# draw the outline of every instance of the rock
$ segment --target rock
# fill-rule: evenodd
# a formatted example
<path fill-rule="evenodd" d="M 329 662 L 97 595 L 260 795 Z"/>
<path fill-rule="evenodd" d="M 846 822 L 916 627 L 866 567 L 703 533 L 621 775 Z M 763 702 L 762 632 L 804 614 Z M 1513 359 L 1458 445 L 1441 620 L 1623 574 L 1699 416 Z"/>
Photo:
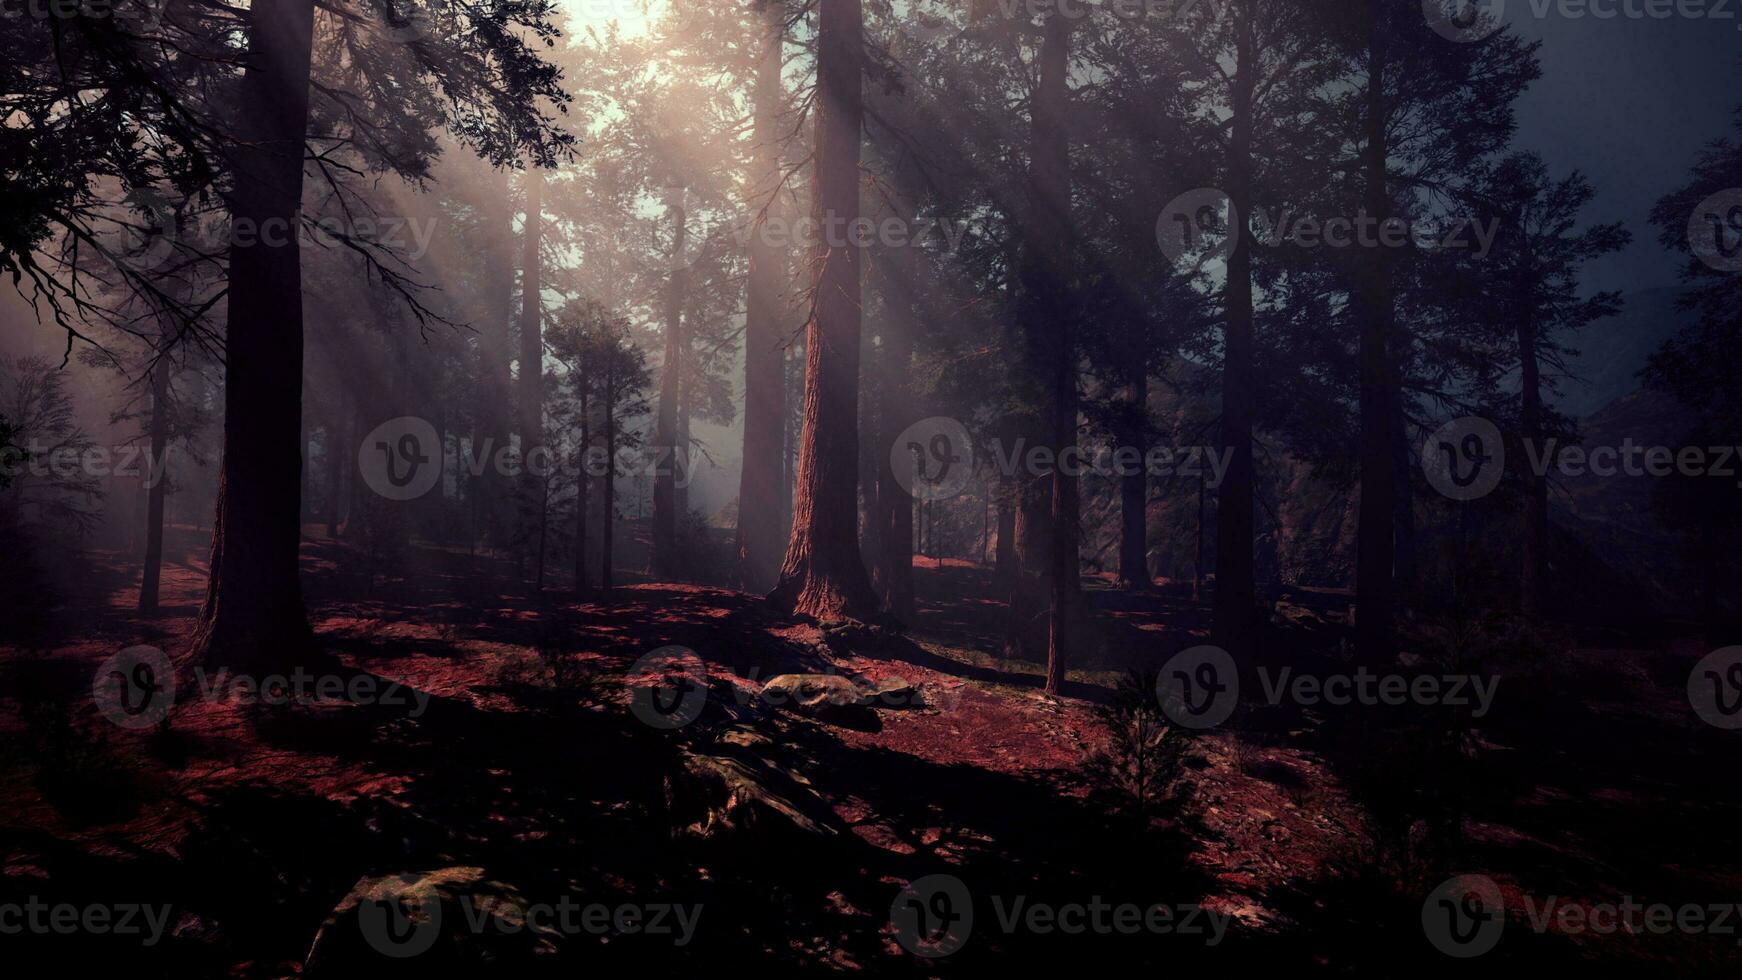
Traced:
<path fill-rule="evenodd" d="M 868 694 L 873 707 L 886 708 L 906 708 L 921 707 L 923 703 L 917 685 L 898 677 L 889 677 L 879 682 Z"/>
<path fill-rule="evenodd" d="M 527 901 L 513 886 L 489 878 L 481 867 L 447 867 L 439 870 L 360 879 L 321 925 L 307 955 L 303 975 L 316 980 L 477 975 L 477 970 L 529 964 L 536 958 L 555 952 L 556 931 L 526 922 Z M 483 929 L 473 931 L 473 920 L 483 921 Z"/>
<path fill-rule="evenodd" d="M 838 835 L 834 813 L 803 776 L 781 766 L 764 756 L 739 753 L 731 755 L 684 754 L 679 772 L 667 778 L 666 795 L 675 833 L 696 838 L 747 837 L 760 839 L 829 838 Z"/>
<path fill-rule="evenodd" d="M 765 703 L 820 717 L 837 714 L 856 708 L 867 708 L 872 702 L 872 694 L 845 676 L 830 674 L 786 674 L 777 676 L 768 681 L 758 697 Z"/>

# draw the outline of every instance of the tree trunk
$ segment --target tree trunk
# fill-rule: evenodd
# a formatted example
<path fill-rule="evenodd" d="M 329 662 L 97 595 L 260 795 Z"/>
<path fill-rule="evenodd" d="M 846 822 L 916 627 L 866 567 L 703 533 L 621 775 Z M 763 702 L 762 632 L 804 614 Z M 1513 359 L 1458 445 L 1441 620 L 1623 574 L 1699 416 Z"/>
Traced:
<path fill-rule="evenodd" d="M 601 517 L 601 589 L 608 597 L 613 587 L 616 458 L 617 434 L 617 379 L 608 368 L 602 402 L 607 470 L 601 481 L 600 497 Z"/>
<path fill-rule="evenodd" d="M 1359 452 L 1360 488 L 1358 523 L 1356 643 L 1358 656 L 1367 663 L 1386 663 L 1393 657 L 1395 477 L 1392 456 L 1394 374 L 1391 362 L 1390 339 L 1393 307 L 1388 264 L 1381 248 L 1359 257 L 1365 262 L 1356 272 L 1351 304 L 1359 328 L 1360 420 Z M 1383 25 L 1377 0 L 1369 0 L 1366 108 L 1366 146 L 1360 163 L 1364 179 L 1364 205 L 1373 220 L 1384 222 L 1391 213 L 1387 178 L 1388 150 L 1385 122 Z"/>
<path fill-rule="evenodd" d="M 786 272 L 785 254 L 762 233 L 750 235 L 745 342 L 744 438 L 735 547 L 739 584 L 748 591 L 765 591 L 772 586 L 779 571 L 781 545 L 785 535 L 784 510 L 791 483 L 783 483 L 785 445 L 786 391 L 785 366 L 781 332 L 781 284 Z M 769 1 L 763 8 L 763 50 L 756 81 L 753 133 L 755 152 L 752 202 L 761 202 L 757 222 L 775 211 L 777 186 L 781 180 L 780 112 L 784 97 L 781 70 L 783 64 L 786 5 Z"/>
<path fill-rule="evenodd" d="M 1548 486 L 1546 474 L 1540 475 L 1527 465 L 1523 474 L 1527 490 L 1525 509 L 1525 531 L 1522 544 L 1521 604 L 1524 615 L 1535 616 L 1542 613 L 1547 570 L 1548 524 Z M 1526 314 L 1517 327 L 1521 372 L 1521 421 L 1524 438 L 1542 445 L 1543 425 L 1543 405 L 1536 333 L 1533 321 Z"/>
<path fill-rule="evenodd" d="M 517 386 L 517 425 L 523 464 L 523 482 L 526 506 L 537 503 L 536 520 L 540 564 L 535 578 L 542 585 L 544 571 L 542 558 L 546 534 L 548 486 L 547 474 L 537 472 L 544 465 L 540 460 L 544 439 L 542 424 L 543 402 L 542 277 L 541 254 L 543 174 L 535 164 L 527 168 L 525 179 L 526 202 L 522 246 L 522 306 L 519 328 L 519 374 Z"/>
<path fill-rule="evenodd" d="M 1242 661 L 1252 654 L 1256 594 L 1254 578 L 1254 462 L 1253 458 L 1254 382 L 1254 318 L 1251 243 L 1244 224 L 1252 212 L 1251 184 L 1254 96 L 1259 68 L 1250 15 L 1243 15 L 1237 30 L 1235 75 L 1232 82 L 1231 121 L 1228 167 L 1229 196 L 1236 225 L 1228 231 L 1234 237 L 1225 290 L 1224 368 L 1222 390 L 1222 448 L 1228 455 L 1228 468 L 1218 492 L 1217 564 L 1212 633 L 1219 645 Z"/>
<path fill-rule="evenodd" d="M 207 593 L 192 642 L 195 655 L 208 662 L 247 667 L 299 665 L 313 650 L 313 636 L 303 605 L 299 577 L 300 452 L 295 443 L 300 428 L 303 349 L 301 270 L 298 236 L 293 232 L 281 246 L 237 248 L 231 254 L 225 366 L 224 442 Z M 313 0 L 258 0 L 250 9 L 249 56 L 241 87 L 240 119 L 246 135 L 231 150 L 236 179 L 230 204 L 233 222 L 264 228 L 279 224 L 295 230 L 301 203 L 314 7 Z"/>
<path fill-rule="evenodd" d="M 887 316 L 881 355 L 881 411 L 883 435 L 874 446 L 872 461 L 876 472 L 875 527 L 874 546 L 880 549 L 880 558 L 874 565 L 873 582 L 887 610 L 900 620 L 910 623 L 913 615 L 913 498 L 908 488 L 913 486 L 914 464 L 911 453 L 892 454 L 892 441 L 917 420 L 920 413 L 912 388 L 912 362 L 919 325 L 915 310 L 914 288 L 917 258 L 911 246 L 891 248 L 887 268 L 879 278 L 884 290 L 884 306 Z M 898 216 L 913 227 L 912 201 L 898 189 Z"/>
<path fill-rule="evenodd" d="M 1048 630 L 1045 691 L 1056 695 L 1064 688 L 1068 643 L 1068 619 L 1078 577 L 1078 480 L 1065 464 L 1065 451 L 1077 447 L 1076 349 L 1071 326 L 1072 308 L 1065 294 L 1069 286 L 1070 184 L 1067 118 L 1069 111 L 1067 80 L 1070 19 L 1059 10 L 1047 18 L 1040 56 L 1040 77 L 1031 114 L 1031 238 L 1028 242 L 1030 275 L 1031 330 L 1039 334 L 1029 348 L 1042 355 L 1049 377 L 1047 439 L 1055 453 L 1048 485 L 1046 516 L 1049 534 Z"/>
<path fill-rule="evenodd" d="M 482 276 L 479 315 L 482 325 L 478 337 L 480 385 L 473 451 L 485 463 L 476 485 L 485 538 L 494 546 L 504 545 L 508 530 L 508 490 L 506 477 L 494 464 L 495 453 L 508 445 L 510 428 L 508 414 L 514 398 L 510 374 L 511 326 L 513 318 L 512 203 L 508 175 L 496 172 L 481 189 L 480 205 Z"/>
<path fill-rule="evenodd" d="M 138 607 L 140 613 L 150 615 L 158 611 L 163 544 L 164 509 L 167 477 L 167 449 L 169 438 L 169 420 L 168 409 L 171 363 L 166 351 L 160 350 L 152 370 L 152 413 L 149 425 L 150 461 L 146 471 L 151 482 L 148 491 L 145 551 Z"/>
<path fill-rule="evenodd" d="M 654 440 L 655 462 L 651 540 L 650 572 L 657 579 L 670 579 L 676 575 L 677 481 L 678 423 L 683 367 L 683 303 L 686 287 L 686 272 L 680 264 L 687 244 L 687 213 L 680 195 L 673 195 L 675 199 L 670 205 L 673 221 L 672 267 L 666 296 L 664 354 Z"/>
<path fill-rule="evenodd" d="M 588 577 L 586 565 L 586 548 L 588 532 L 588 511 L 590 485 L 589 458 L 591 440 L 589 395 L 591 378 L 583 373 L 578 385 L 580 392 L 578 411 L 580 426 L 578 449 L 577 485 L 575 502 L 576 520 L 574 566 L 574 590 L 578 597 L 588 591 Z"/>
<path fill-rule="evenodd" d="M 1128 352 L 1128 379 L 1123 392 L 1124 412 L 1117 437 L 1119 448 L 1130 447 L 1139 455 L 1134 471 L 1120 474 L 1120 507 L 1119 586 L 1127 590 L 1148 590 L 1152 586 L 1147 557 L 1147 512 L 1148 482 L 1143 457 L 1147 449 L 1148 433 L 1147 417 L 1148 381 L 1146 366 L 1147 351 L 1143 350 L 1143 339 L 1140 330 L 1135 337 L 1134 349 Z"/>
<path fill-rule="evenodd" d="M 343 481 L 348 455 L 349 440 L 342 435 L 346 412 L 343 403 L 343 394 L 335 396 L 335 407 L 325 426 L 326 506 L 326 530 L 328 539 L 337 539 L 341 517 L 344 485 Z"/>
<path fill-rule="evenodd" d="M 861 250 L 844 237 L 828 244 L 821 255 L 813 311 L 806 329 L 807 359 L 801 437 L 792 530 L 779 581 L 770 597 L 778 607 L 822 620 L 863 619 L 875 614 L 877 603 L 861 558 L 857 535 L 857 419 L 861 322 Z M 849 228 L 859 215 L 859 165 L 862 121 L 863 21 L 861 0 L 819 0 L 815 139 L 816 211 L 820 228 Z"/>

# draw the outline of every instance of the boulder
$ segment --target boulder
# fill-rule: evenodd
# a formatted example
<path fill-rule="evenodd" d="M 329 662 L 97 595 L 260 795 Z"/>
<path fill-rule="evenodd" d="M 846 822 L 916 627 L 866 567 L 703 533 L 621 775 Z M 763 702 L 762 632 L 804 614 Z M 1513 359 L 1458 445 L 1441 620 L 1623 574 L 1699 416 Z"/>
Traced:
<path fill-rule="evenodd" d="M 489 878 L 481 867 L 449 867 L 441 869 L 359 879 L 318 930 L 305 961 L 303 975 L 316 980 L 348 980 L 366 976 L 370 978 L 476 976 L 481 969 L 492 970 L 533 963 L 534 958 L 553 954 L 558 933 L 526 923 L 527 900 L 512 886 Z M 473 930 L 472 921 L 482 921 L 484 928 Z"/>

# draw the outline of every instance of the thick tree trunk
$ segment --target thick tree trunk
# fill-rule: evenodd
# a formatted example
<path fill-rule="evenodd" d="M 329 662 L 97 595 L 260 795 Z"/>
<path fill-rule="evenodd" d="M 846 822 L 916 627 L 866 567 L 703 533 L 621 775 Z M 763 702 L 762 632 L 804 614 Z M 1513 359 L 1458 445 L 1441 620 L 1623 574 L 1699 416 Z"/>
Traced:
<path fill-rule="evenodd" d="M 1357 655 L 1367 663 L 1385 663 L 1393 657 L 1394 591 L 1395 472 L 1392 457 L 1395 380 L 1390 345 L 1393 305 L 1388 263 L 1381 248 L 1362 256 L 1351 300 L 1359 331 L 1360 434 L 1359 439 L 1360 487 L 1357 564 Z M 1383 30 L 1377 0 L 1370 0 L 1366 104 L 1366 144 L 1361 161 L 1364 181 L 1364 206 L 1373 220 L 1385 222 L 1391 211 L 1387 178 L 1388 150 L 1384 88 L 1385 69 Z"/>
<path fill-rule="evenodd" d="M 807 355 L 804 406 L 792 531 L 779 582 L 770 597 L 777 606 L 822 620 L 863 619 L 875 614 L 877 603 L 862 561 L 857 536 L 857 422 L 861 321 L 861 250 L 843 237 L 826 243 L 822 253 L 813 311 L 806 329 Z M 859 166 L 862 119 L 863 20 L 861 0 L 819 0 L 815 141 L 816 211 L 821 229 L 848 228 L 859 215 Z"/>
<path fill-rule="evenodd" d="M 292 232 L 277 248 L 263 244 L 231 251 L 225 367 L 224 442 L 207 593 L 192 642 L 196 655 L 209 662 L 252 668 L 302 665 L 313 652 L 313 636 L 303 605 L 299 579 L 300 451 L 296 443 L 300 427 L 303 350 L 301 271 L 298 236 Z M 258 0 L 250 9 L 249 56 L 241 87 L 240 119 L 246 135 L 232 150 L 235 183 L 230 204 L 234 223 L 295 229 L 301 202 L 314 6 L 312 0 Z"/>
<path fill-rule="evenodd" d="M 164 511 L 167 476 L 169 429 L 168 403 L 171 363 L 166 352 L 160 352 L 152 371 L 152 413 L 149 425 L 150 461 L 146 471 L 151 482 L 147 492 L 146 541 L 138 608 L 142 614 L 150 615 L 158 611 L 163 544 Z"/>
<path fill-rule="evenodd" d="M 785 503 L 791 484 L 783 484 L 786 404 L 784 353 L 780 328 L 785 255 L 760 232 L 750 237 L 745 347 L 744 443 L 735 547 L 740 585 L 748 591 L 764 591 L 772 587 L 779 570 L 781 547 L 785 537 Z M 759 220 L 775 211 L 780 172 L 780 111 L 784 98 L 781 69 L 784 60 L 785 4 L 770 2 L 763 7 L 764 46 L 757 74 L 754 115 L 755 169 L 752 177 Z"/>
<path fill-rule="evenodd" d="M 1234 237 L 1225 292 L 1224 370 L 1222 388 L 1222 448 L 1228 455 L 1228 468 L 1218 491 L 1217 564 L 1212 633 L 1218 644 L 1238 658 L 1250 657 L 1252 651 L 1256 597 L 1253 554 L 1254 461 L 1253 456 L 1254 390 L 1254 311 L 1251 244 L 1244 225 L 1252 210 L 1251 185 L 1254 95 L 1259 68 L 1249 15 L 1239 23 L 1231 103 L 1231 135 L 1227 170 L 1230 202 L 1237 224 L 1228 231 Z"/>
<path fill-rule="evenodd" d="M 671 205 L 674 230 L 672 249 L 673 266 L 668 284 L 665 315 L 664 359 L 657 410 L 654 444 L 656 470 L 654 478 L 650 571 L 656 579 L 670 579 L 677 575 L 677 457 L 679 442 L 679 406 L 684 365 L 683 306 L 687 277 L 681 263 L 687 243 L 687 214 L 680 195 Z"/>

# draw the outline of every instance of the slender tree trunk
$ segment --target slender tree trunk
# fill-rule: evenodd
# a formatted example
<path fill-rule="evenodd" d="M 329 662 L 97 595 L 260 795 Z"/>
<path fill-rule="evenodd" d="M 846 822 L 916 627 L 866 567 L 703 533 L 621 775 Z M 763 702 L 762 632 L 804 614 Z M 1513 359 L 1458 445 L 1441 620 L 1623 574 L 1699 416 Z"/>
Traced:
<path fill-rule="evenodd" d="M 1369 664 L 1389 661 L 1393 654 L 1394 580 L 1395 469 L 1392 464 L 1394 376 L 1390 346 L 1393 307 L 1388 263 L 1382 249 L 1370 249 L 1356 273 L 1351 305 L 1359 327 L 1360 421 L 1360 495 L 1358 521 L 1356 641 L 1358 656 Z M 1387 178 L 1388 150 L 1384 88 L 1386 65 L 1381 15 L 1377 0 L 1369 0 L 1370 35 L 1367 49 L 1366 144 L 1361 161 L 1364 183 L 1364 206 L 1372 220 L 1386 221 L 1391 211 Z"/>
<path fill-rule="evenodd" d="M 807 353 L 804 410 L 792 531 L 779 582 L 770 596 L 777 606 L 822 620 L 863 619 L 875 614 L 877 603 L 862 561 L 856 533 L 857 419 L 861 317 L 861 250 L 846 237 L 827 242 L 821 258 L 813 312 L 806 329 Z M 863 105 L 861 87 L 864 65 L 862 0 L 819 0 L 815 141 L 816 211 L 821 229 L 849 228 L 859 216 L 859 166 Z"/>
<path fill-rule="evenodd" d="M 888 611 L 902 621 L 910 623 L 913 615 L 913 498 L 907 488 L 913 487 L 914 462 L 910 453 L 893 454 L 891 442 L 917 420 L 920 413 L 912 387 L 912 362 L 919 325 L 915 310 L 914 287 L 917 265 L 912 246 L 891 248 L 886 271 L 881 276 L 887 320 L 882 349 L 881 414 L 883 435 L 874 446 L 873 463 L 876 469 L 875 546 L 881 550 L 880 560 L 874 566 L 873 581 Z M 912 226 L 914 216 L 910 199 L 899 193 L 899 217 Z"/>
<path fill-rule="evenodd" d="M 1019 491 L 1014 481 L 1000 477 L 995 502 L 997 525 L 997 541 L 994 554 L 994 578 L 1008 589 L 1019 573 L 1015 547 L 1016 535 L 1016 497 Z"/>
<path fill-rule="evenodd" d="M 782 286 L 786 270 L 785 255 L 759 228 L 750 238 L 745 344 L 744 440 L 735 546 L 740 586 L 749 591 L 767 591 L 779 573 L 780 552 L 786 531 L 784 514 L 791 483 L 784 480 L 786 397 L 785 362 L 781 336 Z M 754 110 L 755 172 L 752 177 L 758 224 L 775 211 L 781 173 L 780 112 L 784 97 L 782 78 L 786 11 L 783 3 L 768 2 L 762 7 L 763 49 L 757 73 Z"/>
<path fill-rule="evenodd" d="M 1048 630 L 1045 691 L 1057 695 L 1064 687 L 1072 600 L 1078 578 L 1078 481 L 1065 460 L 1066 451 L 1077 447 L 1076 347 L 1071 327 L 1072 308 L 1067 296 L 1070 258 L 1070 187 L 1068 132 L 1068 68 L 1070 19 L 1057 10 L 1047 18 L 1040 56 L 1040 77 L 1031 113 L 1030 205 L 1032 210 L 1029 249 L 1031 311 L 1036 317 L 1030 328 L 1039 334 L 1030 348 L 1041 355 L 1049 376 L 1047 440 L 1054 450 L 1054 465 L 1048 481 L 1046 520 L 1049 533 Z"/>
<path fill-rule="evenodd" d="M 1522 544 L 1523 564 L 1521 579 L 1522 612 L 1533 617 L 1542 613 L 1547 571 L 1548 520 L 1548 486 L 1546 477 L 1526 466 L 1524 476 L 1527 489 L 1525 508 L 1525 531 Z M 1521 420 L 1524 437 L 1542 445 L 1543 425 L 1543 405 L 1536 331 L 1534 323 L 1527 314 L 1520 322 L 1517 329 L 1521 370 Z"/>
<path fill-rule="evenodd" d="M 342 514 L 343 480 L 349 453 L 350 440 L 343 435 L 344 420 L 346 415 L 342 393 L 337 395 L 334 409 L 325 426 L 326 502 L 326 532 L 329 539 L 337 539 Z"/>
<path fill-rule="evenodd" d="M 1254 518 L 1253 402 L 1254 312 L 1251 245 L 1244 223 L 1252 212 L 1251 185 L 1254 95 L 1259 67 L 1249 10 L 1238 25 L 1235 74 L 1232 82 L 1231 129 L 1228 164 L 1229 197 L 1237 223 L 1229 232 L 1234 236 L 1227 274 L 1221 426 L 1223 449 L 1228 455 L 1228 469 L 1218 490 L 1217 565 L 1212 632 L 1218 644 L 1238 658 L 1248 658 L 1252 652 L 1256 595 L 1253 556 Z"/>
<path fill-rule="evenodd" d="M 575 552 L 574 557 L 574 590 L 577 595 L 584 595 L 588 589 L 588 576 L 586 564 L 589 494 L 590 486 L 589 459 L 591 440 L 589 395 L 591 378 L 584 374 L 579 380 L 580 395 L 578 408 L 580 425 L 578 448 L 580 464 L 577 468 Z"/>
<path fill-rule="evenodd" d="M 1148 480 L 1143 459 L 1146 449 L 1148 431 L 1147 418 L 1148 380 L 1146 367 L 1147 351 L 1142 350 L 1143 338 L 1138 330 L 1133 346 L 1137 349 L 1128 352 L 1128 379 L 1123 391 L 1124 412 L 1117 437 L 1121 448 L 1130 447 L 1140 455 L 1133 471 L 1120 474 L 1120 525 L 1119 584 L 1122 589 L 1142 591 L 1152 587 L 1148 566 L 1147 517 Z"/>
<path fill-rule="evenodd" d="M 617 436 L 617 380 L 612 371 L 606 374 L 602 404 L 607 465 L 607 472 L 600 481 L 601 533 L 601 589 L 608 596 L 613 588 L 616 458 Z"/>
<path fill-rule="evenodd" d="M 543 405 L 542 272 L 541 256 L 543 173 L 536 165 L 530 165 L 525 174 L 526 198 L 522 245 L 522 307 L 519 326 L 519 374 L 517 386 L 517 424 L 523 463 L 523 483 L 527 505 L 537 504 L 537 534 L 540 563 L 536 578 L 541 587 L 543 580 L 543 552 L 546 535 L 548 488 L 547 475 L 539 472 L 546 464 L 542 461 L 544 440 L 542 424 Z"/>
<path fill-rule="evenodd" d="M 482 322 L 478 337 L 480 387 L 473 450 L 484 464 L 476 483 L 485 539 L 494 547 L 504 544 L 508 528 L 508 488 L 505 474 L 496 469 L 496 453 L 508 446 L 510 429 L 508 414 L 514 402 L 510 372 L 511 326 L 513 318 L 512 201 L 508 175 L 495 172 L 481 189 L 480 205 L 482 276 L 479 314 Z"/>
<path fill-rule="evenodd" d="M 1201 601 L 1205 582 L 1206 512 L 1206 485 L 1200 473 L 1197 492 L 1197 511 L 1195 553 L 1193 573 L 1192 598 L 1195 603 Z"/>
<path fill-rule="evenodd" d="M 684 369 L 683 304 L 686 287 L 686 270 L 680 265 L 687 245 L 687 215 L 681 195 L 674 195 L 671 210 L 674 223 L 672 253 L 673 263 L 666 300 L 664 358 L 656 419 L 654 446 L 656 467 L 654 480 L 650 572 L 657 579 L 670 579 L 676 575 L 677 481 L 678 424 L 682 379 Z"/>
<path fill-rule="evenodd" d="M 150 459 L 147 471 L 151 483 L 148 490 L 145 551 L 138 607 L 142 614 L 153 614 L 158 611 L 163 544 L 164 509 L 167 477 L 167 449 L 169 438 L 169 417 L 168 410 L 171 363 L 166 352 L 161 351 L 152 369 L 152 413 L 149 425 Z"/>
<path fill-rule="evenodd" d="M 299 579 L 300 451 L 294 444 L 300 430 L 303 353 L 301 270 L 298 236 L 292 233 L 280 247 L 237 248 L 231 254 L 225 366 L 224 442 L 207 593 L 191 645 L 197 656 L 208 662 L 251 667 L 298 665 L 313 651 L 313 635 L 303 605 Z M 249 54 L 241 85 L 239 118 L 246 134 L 231 151 L 235 178 L 231 207 L 233 221 L 261 229 L 279 223 L 295 229 L 300 213 L 314 11 L 313 0 L 258 0 L 249 10 Z"/>

